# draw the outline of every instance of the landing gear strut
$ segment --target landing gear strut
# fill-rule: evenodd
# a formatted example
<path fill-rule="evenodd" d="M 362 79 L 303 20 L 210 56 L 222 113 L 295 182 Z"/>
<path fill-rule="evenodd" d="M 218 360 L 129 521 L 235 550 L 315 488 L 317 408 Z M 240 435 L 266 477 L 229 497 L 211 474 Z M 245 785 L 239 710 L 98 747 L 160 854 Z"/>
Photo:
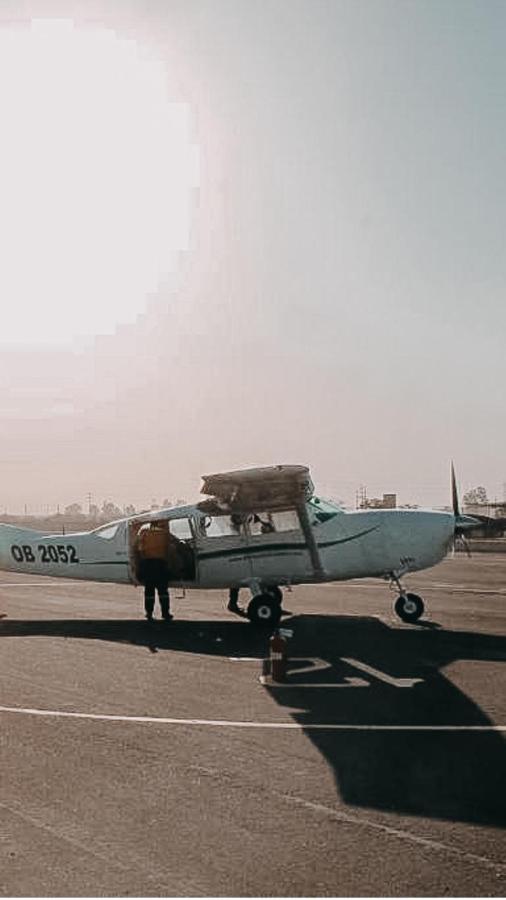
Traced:
<path fill-rule="evenodd" d="M 420 619 L 424 611 L 424 604 L 421 597 L 413 593 L 406 592 L 401 583 L 397 574 L 392 573 L 391 578 L 391 583 L 396 585 L 400 593 L 394 605 L 395 612 L 400 619 L 407 623 L 414 623 Z"/>

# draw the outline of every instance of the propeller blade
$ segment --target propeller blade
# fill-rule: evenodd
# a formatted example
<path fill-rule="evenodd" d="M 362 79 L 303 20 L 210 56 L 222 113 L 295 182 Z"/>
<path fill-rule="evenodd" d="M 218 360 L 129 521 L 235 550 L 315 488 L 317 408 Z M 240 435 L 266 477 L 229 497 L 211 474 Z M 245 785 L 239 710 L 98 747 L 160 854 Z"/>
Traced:
<path fill-rule="evenodd" d="M 451 479 L 452 501 L 452 506 L 454 515 L 456 518 L 460 516 L 459 500 L 458 495 L 456 479 L 454 465 L 452 460 L 451 465 Z"/>
<path fill-rule="evenodd" d="M 472 556 L 470 546 L 464 534 L 465 531 L 470 531 L 480 525 L 479 520 L 470 516 L 462 515 L 460 510 L 457 486 L 455 471 L 453 461 L 451 462 L 451 478 L 452 504 L 455 523 L 453 546 L 454 552 L 458 541 L 463 547 L 468 557 Z"/>

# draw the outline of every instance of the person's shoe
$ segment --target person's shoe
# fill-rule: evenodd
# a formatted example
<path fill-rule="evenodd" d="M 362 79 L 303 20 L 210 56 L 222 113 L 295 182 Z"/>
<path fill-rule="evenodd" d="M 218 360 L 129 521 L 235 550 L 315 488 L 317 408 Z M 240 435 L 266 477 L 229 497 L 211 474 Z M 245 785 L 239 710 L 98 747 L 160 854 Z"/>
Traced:
<path fill-rule="evenodd" d="M 153 621 L 153 614 L 146 614 L 145 619 L 146 617 L 146 621 L 151 622 Z"/>
<path fill-rule="evenodd" d="M 163 614 L 162 617 L 164 621 L 170 621 L 174 618 L 172 614 L 170 613 L 165 613 L 167 614 Z"/>
<path fill-rule="evenodd" d="M 236 614 L 240 614 L 240 609 L 237 603 L 231 602 L 230 601 L 227 605 L 227 610 L 231 612 Z"/>

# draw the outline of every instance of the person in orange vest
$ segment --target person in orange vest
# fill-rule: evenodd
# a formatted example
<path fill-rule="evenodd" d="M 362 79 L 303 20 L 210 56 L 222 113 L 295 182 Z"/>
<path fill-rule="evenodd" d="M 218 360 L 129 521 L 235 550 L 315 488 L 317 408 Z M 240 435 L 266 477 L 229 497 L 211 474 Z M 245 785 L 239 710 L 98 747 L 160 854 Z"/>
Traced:
<path fill-rule="evenodd" d="M 144 586 L 144 603 L 146 619 L 150 622 L 153 618 L 156 590 L 158 594 L 162 617 L 166 621 L 170 621 L 173 617 L 170 611 L 170 600 L 168 586 L 171 577 L 177 577 L 178 572 L 173 572 L 174 564 L 178 561 L 175 557 L 169 569 L 169 560 L 174 554 L 173 542 L 166 523 L 153 521 L 142 525 L 137 535 L 136 546 L 138 563 L 137 568 L 137 577 Z"/>

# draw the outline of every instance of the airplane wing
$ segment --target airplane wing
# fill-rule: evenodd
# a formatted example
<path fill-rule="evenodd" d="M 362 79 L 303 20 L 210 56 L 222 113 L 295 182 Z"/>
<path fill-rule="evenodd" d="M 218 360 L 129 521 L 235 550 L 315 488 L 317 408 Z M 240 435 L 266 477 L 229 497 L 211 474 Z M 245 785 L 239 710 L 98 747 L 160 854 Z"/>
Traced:
<path fill-rule="evenodd" d="M 200 493 L 211 495 L 211 499 L 200 503 L 199 507 L 205 511 L 210 511 L 214 503 L 222 510 L 245 511 L 251 512 L 267 509 L 271 511 L 284 510 L 298 505 L 301 501 L 310 499 L 314 491 L 308 467 L 300 465 L 280 465 L 276 466 L 254 468 L 203 476 L 203 486 Z"/>

